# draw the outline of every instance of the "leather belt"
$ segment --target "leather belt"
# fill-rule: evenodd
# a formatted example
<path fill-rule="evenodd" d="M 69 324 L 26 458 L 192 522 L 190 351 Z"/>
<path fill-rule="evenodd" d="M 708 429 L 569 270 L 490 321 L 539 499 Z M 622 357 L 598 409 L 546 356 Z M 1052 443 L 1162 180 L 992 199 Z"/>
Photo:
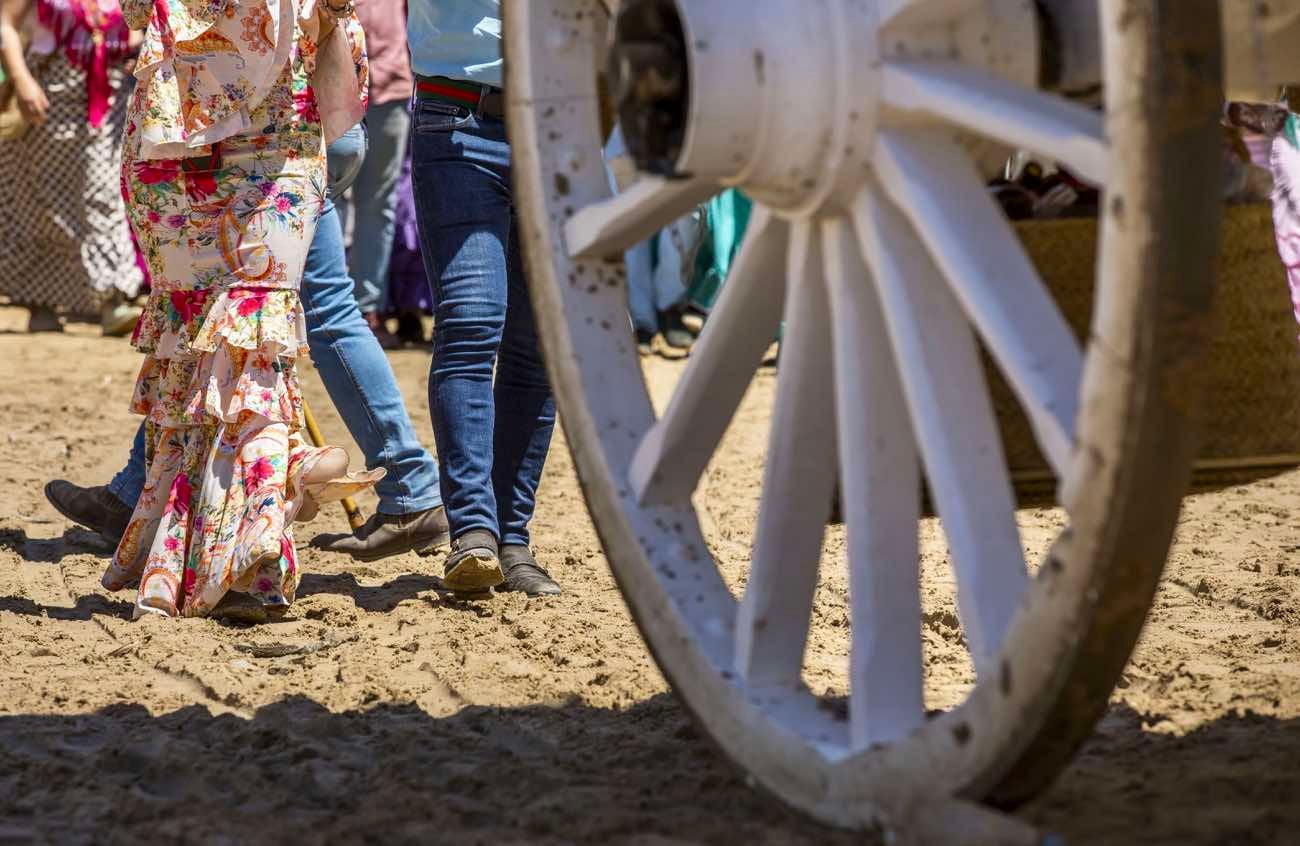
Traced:
<path fill-rule="evenodd" d="M 441 77 L 418 77 L 416 83 L 416 95 L 418 99 L 426 99 L 469 108 L 480 116 L 504 120 L 505 114 L 504 92 L 500 88 Z"/>

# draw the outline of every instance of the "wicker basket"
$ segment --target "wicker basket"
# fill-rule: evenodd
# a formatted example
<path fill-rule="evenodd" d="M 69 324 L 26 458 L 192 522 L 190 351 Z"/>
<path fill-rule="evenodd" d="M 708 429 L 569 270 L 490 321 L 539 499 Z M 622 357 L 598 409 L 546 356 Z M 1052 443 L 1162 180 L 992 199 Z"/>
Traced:
<path fill-rule="evenodd" d="M 1192 485 L 1197 490 L 1215 489 L 1263 478 L 1300 466 L 1300 347 L 1288 287 L 1275 245 L 1270 208 L 1266 205 L 1238 205 L 1225 208 L 1217 307 L 1220 324 L 1213 344 L 1201 450 Z M 1097 235 L 1096 219 L 1019 222 L 1016 227 L 1024 246 L 1078 336 L 1083 338 L 1091 320 Z M 1031 428 L 1005 381 L 990 365 L 990 386 L 1012 475 L 1022 503 L 1050 500 L 1056 484 L 1035 443 Z"/>

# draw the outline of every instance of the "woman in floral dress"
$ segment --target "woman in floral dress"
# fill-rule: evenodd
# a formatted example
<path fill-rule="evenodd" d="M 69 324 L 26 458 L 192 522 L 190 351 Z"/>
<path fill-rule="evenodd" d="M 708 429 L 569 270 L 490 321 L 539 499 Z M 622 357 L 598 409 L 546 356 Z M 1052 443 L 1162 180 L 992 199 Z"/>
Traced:
<path fill-rule="evenodd" d="M 135 389 L 132 409 L 147 418 L 147 480 L 134 514 L 103 581 L 111 591 L 139 582 L 135 615 L 232 616 L 256 620 L 289 607 L 299 575 L 290 525 L 300 510 L 374 482 L 370 475 L 321 488 L 347 468 L 343 451 L 307 447 L 300 435 L 304 416 L 294 360 L 306 352 L 303 314 L 297 291 L 326 190 L 325 143 L 359 120 L 364 111 L 366 72 L 363 38 L 350 6 L 335 0 L 122 0 L 127 23 L 147 29 L 136 72 L 138 86 L 130 107 L 124 138 L 122 181 L 130 217 L 152 276 L 152 293 L 132 341 L 146 356 Z"/>
<path fill-rule="evenodd" d="M 125 24 L 117 0 L 0 0 L 0 57 L 24 125 L 17 137 L 0 138 L 0 192 L 4 208 L 0 233 L 0 294 L 30 310 L 30 331 L 61 331 L 55 308 L 74 314 L 100 316 L 105 334 L 128 334 L 136 316 L 124 303 L 137 294 L 145 279 L 138 263 L 118 186 L 118 148 L 130 93 L 129 68 L 138 44 Z"/>

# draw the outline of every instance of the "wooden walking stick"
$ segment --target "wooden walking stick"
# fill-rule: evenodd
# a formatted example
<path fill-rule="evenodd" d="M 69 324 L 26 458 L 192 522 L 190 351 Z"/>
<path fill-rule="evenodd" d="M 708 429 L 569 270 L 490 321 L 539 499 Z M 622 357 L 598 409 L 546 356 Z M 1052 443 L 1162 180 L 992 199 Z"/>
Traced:
<path fill-rule="evenodd" d="M 314 446 L 319 448 L 327 446 L 308 404 L 304 396 L 302 403 L 307 432 Z M 341 504 L 345 511 L 351 528 L 355 530 L 360 528 L 365 522 L 365 517 L 352 497 L 347 497 L 341 500 Z"/>

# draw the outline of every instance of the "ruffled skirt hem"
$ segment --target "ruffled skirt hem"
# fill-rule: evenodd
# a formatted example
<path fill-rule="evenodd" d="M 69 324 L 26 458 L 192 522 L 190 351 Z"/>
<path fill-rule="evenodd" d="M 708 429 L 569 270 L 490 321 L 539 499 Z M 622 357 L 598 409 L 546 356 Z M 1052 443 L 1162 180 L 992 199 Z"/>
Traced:
<path fill-rule="evenodd" d="M 154 292 L 132 342 L 147 354 L 137 379 L 131 409 L 146 417 L 149 449 L 145 486 L 113 561 L 102 578 L 104 587 L 114 591 L 139 583 L 134 615 L 207 616 L 230 590 L 245 592 L 272 608 L 291 604 L 299 576 L 290 526 L 303 501 L 303 478 L 327 451 L 302 441 L 303 407 L 294 360 L 306 351 L 304 323 L 296 289 L 232 289 L 218 291 L 188 290 Z"/>
<path fill-rule="evenodd" d="M 306 353 L 305 322 L 296 290 L 233 289 L 219 292 L 197 291 L 160 292 L 152 295 L 132 343 L 147 354 L 137 377 L 130 409 L 164 429 L 216 422 L 233 425 L 253 416 L 265 424 L 286 423 L 292 432 L 304 426 L 301 393 L 293 364 L 296 358 Z"/>
<path fill-rule="evenodd" d="M 232 589 L 252 596 L 268 607 L 288 607 L 294 599 L 300 574 L 290 525 L 305 499 L 304 479 L 329 449 L 310 447 L 283 424 L 262 426 L 248 418 L 243 425 L 215 424 L 177 429 L 149 426 L 153 451 L 143 492 L 116 553 L 101 580 L 105 589 L 115 591 L 138 584 L 134 615 L 206 617 Z"/>

